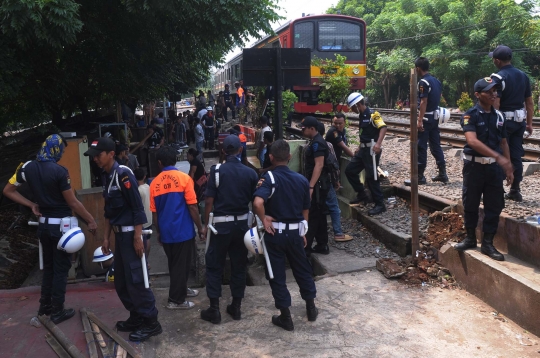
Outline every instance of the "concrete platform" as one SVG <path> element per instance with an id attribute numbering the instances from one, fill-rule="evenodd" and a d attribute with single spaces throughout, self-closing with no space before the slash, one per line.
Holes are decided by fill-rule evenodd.
<path id="1" fill-rule="evenodd" d="M 340 274 L 364 271 L 370 269 L 374 269 L 376 265 L 376 258 L 360 258 L 347 253 L 339 249 L 332 248 L 329 255 L 325 255 L 313 253 L 311 256 L 312 260 L 312 265 L 316 275 L 322 275 L 326 274 L 331 276 L 335 276 Z"/>

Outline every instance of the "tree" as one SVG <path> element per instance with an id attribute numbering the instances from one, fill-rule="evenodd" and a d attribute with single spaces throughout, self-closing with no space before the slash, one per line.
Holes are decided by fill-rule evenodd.
<path id="1" fill-rule="evenodd" d="M 378 79 L 378 83 L 383 87 L 384 99 L 386 108 L 390 107 L 391 100 L 390 95 L 391 87 L 396 83 L 398 78 L 407 75 L 411 66 L 410 65 L 414 60 L 414 55 L 411 50 L 403 48 L 391 49 L 389 52 L 382 52 L 377 55 L 375 67 L 375 71 L 371 71 Z"/>
<path id="2" fill-rule="evenodd" d="M 312 58 L 312 66 L 320 67 L 321 73 L 321 77 L 319 80 L 321 91 L 319 95 L 319 99 L 321 103 L 331 103 L 332 105 L 333 113 L 337 113 L 339 104 L 343 103 L 350 92 L 351 85 L 349 76 L 347 74 L 345 62 L 347 57 L 335 53 L 335 60 L 329 59 L 324 60 L 316 57 Z"/>

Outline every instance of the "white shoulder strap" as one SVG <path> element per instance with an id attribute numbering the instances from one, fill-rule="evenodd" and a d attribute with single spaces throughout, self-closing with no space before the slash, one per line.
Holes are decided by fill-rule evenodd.
<path id="1" fill-rule="evenodd" d="M 431 90 L 431 86 L 427 80 L 423 79 L 421 79 L 420 82 L 423 82 L 428 86 L 428 94 Z M 419 85 L 420 83 L 418 85 L 418 91 L 419 89 Z"/>
<path id="2" fill-rule="evenodd" d="M 271 181 L 272 190 L 270 196 L 267 198 L 271 198 L 273 195 L 275 191 L 275 180 L 273 175 L 271 171 L 266 172 L 268 173 Z"/>
<path id="3" fill-rule="evenodd" d="M 25 175 L 24 168 L 32 161 L 26 161 L 28 162 L 24 163 L 20 170 L 21 170 L 21 176 L 24 181 L 27 182 L 27 180 Z"/>
<path id="4" fill-rule="evenodd" d="M 505 118 L 504 117 L 501 111 L 497 110 L 495 110 L 497 114 L 498 118 L 498 123 L 497 123 L 499 127 L 499 122 L 501 126 L 503 122 L 504 123 Z"/>
<path id="5" fill-rule="evenodd" d="M 500 80 L 501 86 L 502 91 L 504 91 L 505 87 L 505 82 L 503 77 L 497 73 L 492 73 L 490 76 L 490 77 L 494 77 Z"/>
<path id="6" fill-rule="evenodd" d="M 119 165 L 119 167 L 125 169 L 129 170 L 130 173 L 134 175 L 133 170 L 132 172 L 131 168 L 128 167 L 123 165 Z"/>
<path id="7" fill-rule="evenodd" d="M 217 189 L 219 186 L 219 169 L 221 165 L 221 163 L 220 163 L 215 166 L 215 185 Z"/>

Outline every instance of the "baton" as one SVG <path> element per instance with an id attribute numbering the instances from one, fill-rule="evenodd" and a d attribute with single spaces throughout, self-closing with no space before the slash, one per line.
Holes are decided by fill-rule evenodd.
<path id="1" fill-rule="evenodd" d="M 141 259 L 142 266 L 144 282 L 145 288 L 149 288 L 149 282 L 148 278 L 147 265 L 144 250 Z M 152 234 L 152 230 L 142 230 L 141 234 Z M 142 235 L 141 238 L 142 240 Z M 143 242 L 144 244 L 144 239 Z"/>
<path id="2" fill-rule="evenodd" d="M 266 263 L 268 271 L 269 277 L 270 279 L 274 279 L 273 271 L 271 265 L 271 264 L 267 250 L 264 240 L 265 230 L 264 225 L 261 219 L 257 216 L 256 215 L 257 227 L 262 247 L 263 247 L 263 253 Z"/>
<path id="3" fill-rule="evenodd" d="M 42 245 L 40 240 L 39 243 L 39 264 L 40 270 L 43 270 L 43 250 Z M 28 221 L 28 225 L 31 226 L 38 226 L 39 224 L 38 222 L 30 221 Z"/>
<path id="4" fill-rule="evenodd" d="M 207 232 L 206 242 L 205 253 L 208 251 L 210 239 L 211 237 L 211 232 L 212 232 L 216 235 L 218 234 L 217 230 L 215 228 L 212 224 L 213 224 L 213 219 L 214 215 L 212 211 L 209 215 L 209 221 L 207 225 L 208 229 Z"/>
<path id="5" fill-rule="evenodd" d="M 373 162 L 373 168 L 374 176 L 374 180 L 378 180 L 377 166 L 376 161 L 376 154 L 374 151 L 374 145 L 375 143 L 373 139 L 371 139 L 371 145 L 370 150 Z"/>

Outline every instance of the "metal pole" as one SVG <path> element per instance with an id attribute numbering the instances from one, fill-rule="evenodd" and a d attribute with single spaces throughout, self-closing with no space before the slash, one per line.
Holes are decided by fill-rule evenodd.
<path id="1" fill-rule="evenodd" d="M 274 131 L 276 139 L 283 139 L 283 129 L 282 106 L 282 84 L 283 76 L 281 68 L 281 48 L 277 46 L 276 51 L 276 65 L 275 63 L 276 78 L 275 83 L 276 87 L 275 108 L 275 112 Z"/>
<path id="2" fill-rule="evenodd" d="M 168 117 L 166 107 L 166 98 L 164 95 L 163 100 L 163 105 L 164 123 L 164 129 L 165 143 L 168 143 L 168 123 L 167 119 Z"/>
<path id="3" fill-rule="evenodd" d="M 413 257 L 419 248 L 419 210 L 418 187 L 418 139 L 417 120 L 418 116 L 417 111 L 417 78 L 416 69 L 411 69 L 410 82 L 410 154 L 411 176 L 411 204 L 412 240 L 411 245 L 412 253 Z"/>

